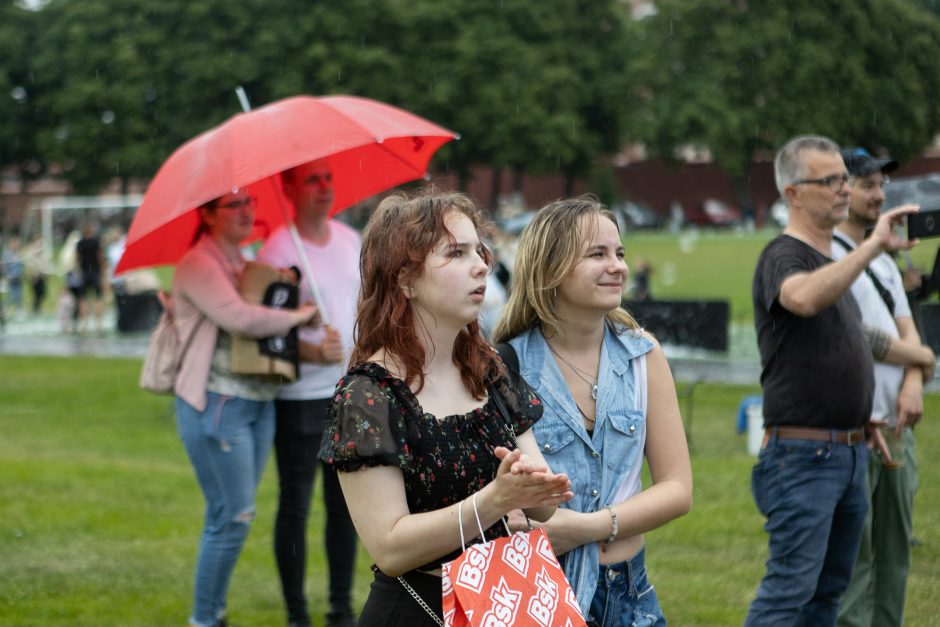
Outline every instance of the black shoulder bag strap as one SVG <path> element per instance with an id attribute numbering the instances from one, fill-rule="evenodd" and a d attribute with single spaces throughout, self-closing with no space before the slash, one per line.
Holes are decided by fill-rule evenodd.
<path id="1" fill-rule="evenodd" d="M 507 367 L 511 379 L 514 383 L 519 376 L 519 365 L 518 356 L 512 345 L 507 342 L 499 343 L 495 348 Z M 494 385 L 488 384 L 489 392 L 508 427 L 513 437 L 514 443 L 516 436 L 512 423 L 510 414 L 501 395 Z"/>
<path id="2" fill-rule="evenodd" d="M 510 373 L 515 377 L 519 377 L 519 362 L 517 353 L 512 345 L 508 342 L 502 342 L 495 347 L 499 355 L 507 367 Z"/>
<path id="3" fill-rule="evenodd" d="M 512 424 L 511 416 L 505 403 L 502 396 L 494 385 L 491 382 L 488 386 L 488 392 L 496 404 L 500 413 L 511 433 L 514 445 L 518 448 L 518 444 L 514 428 Z"/>
<path id="4" fill-rule="evenodd" d="M 867 276 L 870 278 L 893 318 L 895 314 L 895 303 L 894 298 L 867 265 L 864 270 Z M 833 234 L 833 240 L 842 246 L 848 253 L 855 249 L 843 238 L 836 234 Z"/>
<path id="5" fill-rule="evenodd" d="M 519 447 L 514 428 L 512 423 L 510 414 L 501 395 L 494 385 L 491 382 L 488 386 L 488 390 L 509 429 L 514 445 L 518 450 Z M 518 358 L 512 346 L 507 343 L 502 343 L 497 348 L 502 357 L 501 347 L 505 347 L 511 356 L 515 370 L 510 371 L 518 376 Z M 534 528 L 527 514 L 523 511 L 526 522 L 530 531 Z M 508 362 L 506 366 L 511 366 Z"/>

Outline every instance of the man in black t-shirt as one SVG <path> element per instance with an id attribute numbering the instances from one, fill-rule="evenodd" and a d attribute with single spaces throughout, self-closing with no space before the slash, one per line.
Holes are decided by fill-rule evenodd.
<path id="1" fill-rule="evenodd" d="M 752 287 L 755 320 L 762 365 L 761 381 L 764 393 L 764 442 L 752 475 L 752 490 L 759 510 L 768 518 L 769 554 L 765 573 L 744 625 L 806 624 L 816 626 L 834 625 L 839 602 L 851 575 L 868 506 L 865 482 L 868 459 L 864 428 L 871 415 L 873 387 L 873 360 L 858 308 L 849 291 L 853 282 L 870 262 L 882 252 L 911 248 L 912 244 L 895 236 L 891 228 L 916 209 L 905 207 L 882 215 L 869 239 L 837 263 L 831 260 L 832 229 L 847 218 L 851 182 L 837 145 L 824 137 L 802 136 L 789 141 L 775 157 L 776 184 L 789 209 L 789 224 L 782 235 L 770 242 L 759 257 Z"/>
<path id="2" fill-rule="evenodd" d="M 82 237 L 76 245 L 77 264 L 80 270 L 82 282 L 78 292 L 78 322 L 79 330 L 84 333 L 87 329 L 88 305 L 89 296 L 94 298 L 93 310 L 96 322 L 96 333 L 101 334 L 101 321 L 103 305 L 103 274 L 106 266 L 104 252 L 94 226 L 90 223 L 85 223 L 82 228 Z"/>

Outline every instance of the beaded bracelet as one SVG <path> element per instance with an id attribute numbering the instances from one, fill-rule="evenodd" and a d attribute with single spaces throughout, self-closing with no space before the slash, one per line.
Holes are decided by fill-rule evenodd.
<path id="1" fill-rule="evenodd" d="M 611 532 L 610 536 L 606 540 L 606 544 L 610 544 L 614 542 L 617 536 L 619 529 L 618 519 L 616 514 L 610 505 L 604 507 L 606 508 L 611 517 Z"/>

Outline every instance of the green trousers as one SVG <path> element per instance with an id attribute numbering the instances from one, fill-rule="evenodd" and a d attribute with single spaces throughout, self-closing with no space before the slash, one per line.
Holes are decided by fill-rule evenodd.
<path id="1" fill-rule="evenodd" d="M 895 469 L 885 467 L 881 453 L 873 451 L 869 462 L 868 483 L 871 506 L 865 523 L 859 554 L 851 582 L 843 597 L 838 616 L 838 626 L 843 627 L 889 627 L 902 625 L 907 576 L 910 570 L 913 499 L 918 484 L 913 431 L 905 429 L 899 441 L 890 444 L 894 459 L 903 459 L 903 466 Z M 893 438 L 893 430 L 886 430 L 885 439 Z"/>

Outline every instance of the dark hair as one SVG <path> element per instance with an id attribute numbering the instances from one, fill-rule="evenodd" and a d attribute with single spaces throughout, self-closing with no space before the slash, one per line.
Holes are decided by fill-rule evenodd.
<path id="1" fill-rule="evenodd" d="M 194 246 L 204 234 L 208 233 L 209 229 L 208 224 L 202 219 L 202 211 L 203 209 L 211 211 L 216 209 L 217 206 L 222 197 L 217 197 L 200 205 L 197 209 L 197 213 L 199 221 L 198 225 L 191 242 L 190 246 Z"/>
<path id="2" fill-rule="evenodd" d="M 351 359 L 353 366 L 364 362 L 382 348 L 404 367 L 403 380 L 410 385 L 417 380 L 417 392 L 423 388 L 424 378 L 425 351 L 418 338 L 412 306 L 401 288 L 421 276 L 426 258 L 442 238 L 454 238 L 445 227 L 444 218 L 451 211 L 461 212 L 470 219 L 481 238 L 489 232 L 490 226 L 481 209 L 467 196 L 457 193 L 442 193 L 428 188 L 413 195 L 398 193 L 384 199 L 372 215 L 364 231 L 360 264 L 362 283 L 357 310 L 355 344 Z M 464 384 L 477 399 L 485 397 L 487 383 L 495 377 L 499 367 L 494 352 L 481 334 L 478 323 L 475 319 L 460 331 L 453 348 L 453 361 L 459 367 Z M 492 267 L 492 257 L 484 247 L 484 260 Z"/>

